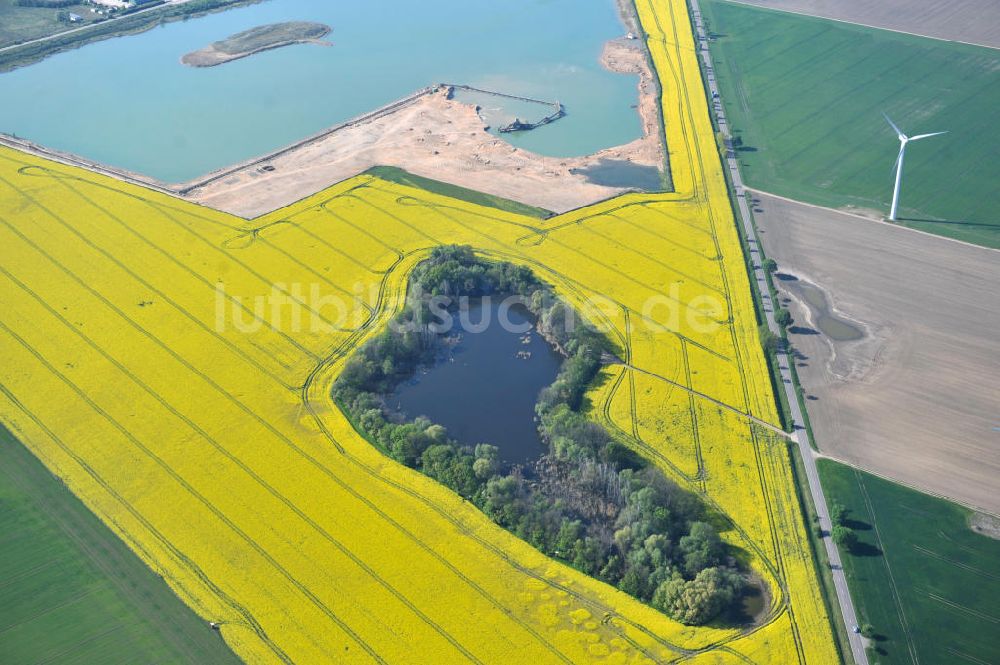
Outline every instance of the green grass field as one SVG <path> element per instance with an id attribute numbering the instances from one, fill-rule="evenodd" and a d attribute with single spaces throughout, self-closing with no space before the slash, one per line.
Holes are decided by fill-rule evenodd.
<path id="1" fill-rule="evenodd" d="M 61 9 L 40 7 L 19 7 L 15 0 L 0 0 L 0 47 L 18 43 L 88 24 L 101 17 L 93 12 L 90 7 L 82 2 Z M 73 24 L 59 20 L 58 16 L 60 12 L 73 12 L 84 20 Z"/>
<path id="2" fill-rule="evenodd" d="M 1000 165 L 996 148 L 1000 138 L 995 109 L 1000 107 L 1000 51 L 945 42 L 712 0 L 701 3 L 709 31 L 717 37 L 710 44 L 727 117 L 744 145 L 739 154 L 747 185 L 798 200 L 836 208 L 852 206 L 888 213 L 898 141 L 881 115 L 884 110 L 909 135 L 948 130 L 949 134 L 911 144 L 907 151 L 900 211 L 909 226 L 991 247 L 1000 247 Z"/>
<path id="3" fill-rule="evenodd" d="M 59 9 L 16 6 L 16 0 L 0 0 L 0 48 L 20 44 L 16 47 L 0 53 L 0 73 L 32 64 L 55 53 L 105 39 L 138 33 L 170 21 L 181 20 L 256 2 L 261 0 L 187 0 L 182 3 L 152 3 L 141 5 L 133 12 L 120 12 L 110 20 L 98 20 L 86 4 L 82 3 Z M 64 23 L 58 19 L 58 11 L 72 11 L 85 19 L 79 23 Z M 23 42 L 45 36 L 52 37 L 40 42 Z M 74 30 L 85 25 L 87 30 Z"/>
<path id="4" fill-rule="evenodd" d="M 473 203 L 479 205 L 490 207 L 518 214 L 544 219 L 555 215 L 552 211 L 459 186 L 413 174 L 400 168 L 391 166 L 376 166 L 368 169 L 365 173 L 390 181 Z"/>
<path id="5" fill-rule="evenodd" d="M 859 536 L 859 544 L 852 553 L 842 552 L 849 583 L 862 622 L 871 622 L 878 637 L 874 642 L 873 664 L 922 663 L 1000 664 L 1000 541 L 973 532 L 968 525 L 970 511 L 954 504 L 827 460 L 821 460 L 819 466 L 826 497 L 849 508 L 848 523 Z"/>
<path id="6" fill-rule="evenodd" d="M 4 429 L 0 428 L 0 663 L 118 664 L 147 663 L 239 663 L 220 637 L 176 597 L 163 580 L 152 572 L 52 474 Z"/>

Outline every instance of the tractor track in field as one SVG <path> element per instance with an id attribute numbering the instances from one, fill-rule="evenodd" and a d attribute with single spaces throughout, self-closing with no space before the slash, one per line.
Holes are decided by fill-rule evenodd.
<path id="1" fill-rule="evenodd" d="M 379 212 L 386 215 L 391 218 L 409 228 L 413 231 L 424 236 L 433 243 L 440 244 L 439 240 L 423 232 L 419 229 L 408 223 L 404 220 L 383 210 L 379 209 Z M 352 338 L 357 335 L 365 333 L 364 332 L 372 322 L 372 317 L 370 317 L 368 322 L 342 343 L 341 348 L 348 348 L 353 340 Z M 383 278 L 381 286 L 381 291 L 379 299 L 381 300 L 384 295 L 385 283 L 388 275 L 395 267 L 400 259 L 397 258 L 397 263 L 392 266 L 383 274 Z M 660 643 L 681 653 L 686 653 L 686 650 L 680 650 L 674 645 L 669 644 L 658 638 L 654 638 Z M 263 235 L 253 234 L 252 237 L 254 241 L 266 241 L 266 239 Z M 499 246 L 503 246 L 503 243 L 495 238 L 492 237 L 487 234 L 483 234 Z M 323 208 L 336 217 L 339 217 L 342 222 L 344 218 L 330 211 L 328 206 L 324 204 Z M 359 197 L 353 197 L 357 200 L 369 205 L 373 205 L 368 201 Z M 340 357 L 344 354 L 339 350 L 334 353 L 335 359 Z M 576 250 L 568 246 L 564 245 L 565 248 L 573 252 L 579 254 L 579 250 Z M 560 275 L 566 282 L 568 284 L 573 281 L 568 278 L 564 275 Z M 547 272 L 552 272 L 551 270 L 543 266 L 538 266 Z M 411 199 L 410 203 L 422 203 L 415 199 Z M 328 438 L 336 444 L 336 440 L 328 434 Z M 304 392 L 308 389 L 308 384 L 303 388 Z M 544 581 L 551 586 L 551 582 L 547 580 L 541 580 Z M 444 206 L 432 206 L 438 208 L 444 208 Z M 76 194 L 80 195 L 80 191 L 75 191 Z M 204 241 L 204 239 L 199 233 L 199 237 Z M 579 223 L 580 219 L 573 223 Z M 713 351 L 710 348 L 705 350 Z M 625 312 L 629 311 L 626 307 Z M 175 219 L 174 222 L 179 224 Z M 165 211 L 160 210 L 165 214 Z M 563 242 L 558 244 L 563 245 Z M 351 196 L 348 194 L 344 196 Z M 681 335 L 682 341 L 684 339 Z"/>
<path id="2" fill-rule="evenodd" d="M 373 314 L 365 324 L 357 330 L 346 340 L 341 344 L 337 346 L 341 347 L 337 349 L 328 358 L 328 360 L 333 359 L 334 361 L 344 356 L 344 349 L 352 348 L 352 342 L 354 342 L 354 337 L 361 335 L 370 327 L 373 322 L 375 314 Z M 649 635 L 662 645 L 673 650 L 678 653 L 684 654 L 691 653 L 697 653 L 708 649 L 721 647 L 722 643 L 711 645 L 702 649 L 696 650 L 683 650 L 669 643 L 654 635 Z M 389 275 L 396 267 L 401 259 L 397 257 L 397 262 L 392 265 L 389 269 L 384 272 L 381 284 L 381 290 L 379 298 L 379 301 L 384 300 L 386 282 Z M 393 218 L 397 221 L 414 231 L 428 237 L 432 242 L 438 243 L 437 239 L 431 237 L 399 218 L 390 214 L 388 216 Z M 567 589 L 566 590 L 571 592 L 581 603 L 593 607 L 598 610 L 603 609 L 593 602 L 574 593 Z M 560 276 L 567 286 L 570 284 L 575 284 L 575 280 L 570 279 L 564 275 L 560 275 Z M 553 582 L 535 574 L 534 576 L 541 581 L 544 581 L 548 586 L 553 586 Z M 255 236 L 255 241 L 266 241 L 266 239 L 262 236 Z M 537 266 L 546 272 L 554 272 L 549 269 L 546 266 Z M 490 237 L 497 245 L 502 245 L 504 244 L 494 238 Z M 334 443 L 336 443 L 335 438 L 328 434 L 328 438 Z M 304 394 L 308 392 L 308 383 L 303 389 Z M 318 415 L 314 411 L 314 416 L 317 420 L 321 420 Z M 582 292 L 577 289 L 575 289 L 579 295 L 583 296 Z M 497 551 L 498 554 L 507 558 L 502 552 Z M 567 246 L 570 251 L 579 252 Z M 81 195 L 80 191 L 75 191 L 74 193 Z M 633 641 L 634 645 L 640 648 L 640 646 Z M 385 211 L 379 210 L 385 215 Z M 323 207 L 329 211 L 329 209 L 325 206 Z M 511 256 L 516 258 L 516 254 Z M 364 201 L 370 205 L 370 202 Z M 381 307 L 381 301 L 378 306 Z M 354 461 L 356 461 L 360 463 L 359 459 Z M 635 626 L 641 630 L 641 627 Z M 357 199 L 363 201 L 365 199 Z M 526 570 L 522 572 L 530 572 Z M 488 236 L 488 234 L 483 234 Z"/>
<path id="3" fill-rule="evenodd" d="M 191 428 L 197 432 L 231 461 L 253 477 L 255 481 L 273 494 L 277 498 L 285 503 L 287 507 L 308 523 L 311 527 L 322 535 L 339 549 L 350 557 L 377 581 L 388 589 L 391 588 L 377 574 L 355 556 L 348 554 L 347 550 L 327 532 L 302 513 L 278 492 L 271 487 L 241 462 L 222 448 L 220 444 L 212 438 L 198 426 L 168 405 L 157 393 L 144 384 L 141 384 L 147 393 L 163 405 L 169 411 L 186 422 Z M 202 379 L 208 381 L 219 392 L 231 400 L 235 404 L 246 412 L 250 417 L 255 417 L 254 412 L 246 407 L 213 381 L 201 373 L 177 355 L 173 354 L 176 360 L 183 363 L 193 373 L 200 374 Z M 129 323 L 138 328 L 138 324 L 133 323 L 127 316 L 111 303 L 107 301 L 98 293 L 81 281 L 80 285 L 91 291 L 94 296 L 104 301 L 106 306 L 110 307 Z M 94 349 L 103 355 L 117 366 L 120 371 L 140 383 L 126 368 L 115 361 L 96 345 L 92 345 Z M 443 632 L 441 628 L 425 617 L 421 611 L 409 601 L 404 601 L 411 610 L 437 630 Z M 292 442 L 278 432 L 258 417 L 261 423 L 266 427 L 272 429 L 272 433 L 284 439 L 287 444 L 295 446 Z M 221 520 L 228 525 L 235 533 L 240 534 L 249 541 L 248 537 L 233 524 L 224 518 Z M 473 662 L 480 662 L 471 654 L 460 647 L 456 641 L 452 643 Z M 291 580 L 292 576 L 271 559 L 270 563 L 280 572 L 282 572 Z M 144 330 L 139 330 L 153 341 L 159 343 L 157 339 Z M 361 646 L 367 650 L 366 645 L 356 637 L 355 638 Z M 304 591 L 305 587 L 293 581 L 292 583 Z M 335 619 L 334 621 L 344 629 L 347 624 L 342 624 Z M 344 342 L 343 346 L 349 345 L 352 340 L 350 338 Z M 78 332 L 64 320 L 63 322 L 73 331 Z M 171 349 L 161 344 L 168 353 L 172 353 Z M 204 504 L 211 510 L 211 504 L 203 500 Z M 378 655 L 371 651 L 372 656 L 379 660 Z M 188 492 L 192 494 L 190 487 L 184 487 Z M 59 316 L 55 311 L 51 310 L 52 315 Z M 351 635 L 351 631 L 347 630 L 346 634 Z M 6 270 L 0 269 L 9 276 Z M 36 300 L 42 301 L 36 295 Z M 119 429 L 124 433 L 124 427 Z M 300 450 L 300 454 L 307 454 Z M 382 282 L 384 287 L 385 277 Z M 174 478 L 179 481 L 179 476 Z M 217 517 L 222 517 L 220 512 Z M 395 595 L 399 592 L 392 591 Z M 364 326 L 370 325 L 370 321 Z"/>
<path id="4" fill-rule="evenodd" d="M 781 574 L 778 578 L 789 614 L 793 638 L 799 663 L 805 665 L 805 655 L 801 637 L 788 591 L 783 558 L 777 533 L 777 527 L 765 476 L 756 432 L 752 426 L 750 431 L 754 441 L 757 464 L 774 552 Z M 702 177 L 693 182 L 703 183 L 707 182 L 703 158 L 699 144 L 686 135 L 690 128 L 694 126 L 691 103 L 683 103 L 681 107 L 681 116 L 687 115 L 688 123 L 682 123 L 687 145 L 690 149 L 685 152 L 691 174 L 696 172 Z M 677 20 L 671 7 L 672 44 L 677 57 L 670 61 L 671 76 L 675 79 L 675 90 L 680 91 L 678 97 L 686 102 L 688 97 L 688 89 L 680 84 L 675 67 L 684 61 L 680 58 L 680 41 L 677 32 Z M 749 397 L 747 389 L 747 380 L 740 356 L 738 339 L 736 339 L 734 327 L 731 322 L 729 327 L 747 409 L 749 414 Z M 710 201 L 705 200 L 714 242 L 719 256 L 724 256 L 719 247 L 715 216 Z M 668 33 L 663 29 L 658 12 L 651 12 L 655 25 L 664 39 L 664 49 L 669 46 L 665 38 Z M 730 291 L 724 263 L 720 261 L 720 272 L 723 278 L 727 304 L 731 307 L 731 300 L 728 295 Z M 693 194 L 697 195 L 699 190 L 695 189 Z M 697 156 L 697 170 L 694 162 Z"/>
<path id="5" fill-rule="evenodd" d="M 445 512 L 435 504 L 409 488 L 403 487 L 379 475 L 375 475 L 378 480 L 392 484 L 397 488 L 418 499 L 451 521 L 457 528 L 507 560 L 514 565 L 508 556 L 491 544 L 485 542 L 478 536 L 467 531 L 465 526 Z M 576 293 L 580 297 L 586 297 L 576 285 L 576 281 L 544 265 L 526 258 L 525 256 L 502 251 L 487 251 L 488 255 L 500 256 L 506 259 L 512 259 L 521 263 L 527 263 L 544 273 L 554 274 L 560 277 L 559 281 L 565 288 Z M 548 586 L 567 592 L 581 603 L 599 611 L 604 609 L 606 614 L 614 615 L 604 607 L 596 604 L 591 600 L 580 595 L 567 587 L 557 584 L 539 575 L 533 570 L 515 566 L 522 572 L 543 582 Z M 680 653 L 699 653 L 716 647 L 737 637 L 730 638 L 714 645 L 695 650 L 682 649 L 652 634 L 647 632 L 648 636 L 667 648 Z M 314 419 L 338 450 L 353 458 L 336 439 L 329 430 L 322 422 L 322 417 L 310 403 L 308 407 Z M 436 244 L 441 244 L 434 238 L 429 236 L 424 232 L 401 220 L 397 220 L 415 232 L 426 237 Z M 347 353 L 339 353 L 332 357 L 327 361 L 332 363 L 344 358 Z M 500 246 L 505 245 L 501 241 L 478 230 L 481 235 L 485 236 L 495 243 Z M 754 546 L 753 542 L 746 533 L 742 532 L 744 538 L 748 539 L 748 544 Z M 644 628 L 635 624 L 630 625 L 646 633 Z M 767 562 L 768 560 L 760 550 L 762 561 Z M 303 387 L 303 393 L 307 393 L 308 385 Z M 361 460 L 354 458 L 355 462 L 364 465 Z M 365 201 L 371 206 L 375 207 L 373 203 Z M 429 251 L 429 247 L 422 251 Z M 363 433 L 357 433 L 363 437 Z M 633 642 L 633 646 L 639 646 Z M 622 620 L 619 616 L 618 620 Z"/>
<path id="6" fill-rule="evenodd" d="M 462 534 L 524 575 L 566 593 L 581 605 L 599 614 L 612 631 L 655 662 L 662 662 L 627 632 L 633 629 L 654 643 L 680 656 L 679 661 L 716 649 L 750 664 L 754 661 L 727 645 L 770 624 L 788 611 L 799 663 L 805 658 L 786 584 L 784 556 L 777 530 L 783 522 L 776 521 L 774 500 L 768 490 L 765 458 L 769 459 L 768 442 L 759 440 L 758 425 L 774 434 L 786 435 L 769 423 L 753 415 L 748 381 L 733 315 L 730 286 L 716 226 L 718 223 L 710 202 L 696 186 L 690 194 L 681 194 L 653 202 L 630 202 L 555 224 L 539 226 L 474 211 L 472 214 L 524 229 L 527 233 L 514 242 L 527 250 L 546 241 L 606 271 L 615 272 L 615 267 L 558 238 L 558 231 L 579 225 L 609 246 L 617 246 L 662 269 L 693 281 L 725 297 L 728 315 L 725 321 L 718 322 L 728 327 L 732 358 L 661 324 L 658 328 L 677 337 L 685 382 L 676 381 L 633 364 L 631 341 L 632 313 L 637 319 L 653 323 L 646 315 L 635 311 L 609 294 L 589 291 L 580 282 L 523 254 L 509 251 L 510 244 L 477 227 L 469 226 L 451 215 L 452 212 L 471 213 L 456 207 L 408 195 L 396 197 L 396 205 L 432 208 L 450 223 L 480 235 L 489 245 L 476 250 L 487 256 L 500 257 L 530 266 L 540 274 L 556 278 L 561 290 L 586 303 L 589 292 L 609 300 L 621 308 L 624 317 L 624 335 L 614 322 L 600 311 L 593 315 L 602 319 L 625 353 L 626 360 L 601 405 L 601 418 L 616 436 L 671 469 L 671 471 L 697 492 L 708 505 L 739 534 L 740 539 L 756 554 L 761 566 L 768 570 L 781 589 L 780 599 L 772 603 L 765 620 L 749 631 L 740 632 L 699 648 L 685 649 L 657 635 L 646 627 L 625 618 L 600 601 L 520 564 L 500 547 L 468 527 L 461 519 L 419 491 L 384 475 L 380 471 L 337 440 L 327 423 L 332 402 L 323 381 L 366 337 L 381 327 L 396 311 L 405 296 L 405 280 L 420 256 L 427 254 L 434 245 L 446 244 L 406 219 L 380 207 L 369 198 L 358 196 L 357 191 L 365 187 L 390 195 L 398 193 L 379 186 L 379 180 L 370 179 L 317 205 L 333 221 L 348 226 L 384 248 L 395 257 L 383 270 L 366 264 L 295 221 L 293 214 L 258 226 L 224 224 L 205 215 L 205 221 L 232 229 L 234 235 L 220 247 L 192 226 L 182 222 L 169 211 L 180 212 L 175 206 L 125 193 L 142 201 L 201 245 L 207 245 L 264 284 L 273 284 L 253 266 L 233 254 L 256 243 L 312 275 L 338 292 L 348 292 L 295 255 L 272 241 L 272 232 L 286 227 L 303 234 L 379 278 L 374 303 L 348 293 L 368 315 L 358 327 L 336 327 L 334 330 L 347 336 L 325 351 L 313 351 L 271 325 L 271 332 L 281 337 L 303 357 L 316 363 L 301 384 L 292 386 L 281 370 L 290 371 L 292 367 L 279 362 L 280 370 L 269 367 L 211 329 L 160 290 L 62 220 L 59 221 L 87 245 L 116 263 L 122 270 L 159 296 L 206 333 L 211 334 L 247 364 L 285 389 L 298 391 L 301 404 L 333 449 L 369 477 L 394 491 L 405 494 L 433 510 Z M 772 557 L 765 554 L 763 546 L 750 537 L 709 495 L 702 453 L 697 401 L 704 399 L 747 420 L 771 537 Z M 716 254 L 709 256 L 675 241 L 677 247 L 707 261 L 718 262 L 721 286 L 715 286 L 685 273 L 664 261 L 593 228 L 588 222 L 608 218 L 639 229 L 624 212 L 632 206 L 662 214 L 671 223 L 680 223 L 711 237 Z M 437 552 L 415 533 L 401 524 L 361 492 L 341 478 L 330 465 L 308 453 L 268 421 L 133 321 L 95 290 L 89 291 L 205 381 L 336 484 L 435 559 L 464 583 L 509 617 L 556 657 L 567 663 L 572 661 L 546 637 L 508 609 L 486 589 Z M 641 438 L 637 418 L 635 372 L 664 382 L 687 393 L 697 471 L 694 475 L 687 474 Z M 480 662 L 411 603 L 388 586 L 376 572 L 348 552 L 342 544 L 251 469 L 230 453 L 193 421 L 172 406 L 90 339 L 92 347 L 134 381 L 176 417 L 178 417 L 344 554 L 354 560 L 365 571 L 472 662 Z M 735 366 L 743 396 L 743 409 L 712 397 L 693 388 L 689 345 Z M 425 239 L 429 244 L 408 250 L 393 247 L 334 210 L 336 200 L 352 200 Z M 72 184 L 73 180 L 122 193 L 99 183 L 52 171 L 45 173 L 156 251 L 165 256 L 199 282 L 214 289 L 213 283 L 181 261 L 172 257 L 154 242 L 114 215 L 109 209 L 100 206 Z M 704 160 L 697 142 L 688 135 L 692 121 L 688 91 L 682 86 L 676 69 L 678 62 L 670 64 L 669 73 L 674 77 L 675 89 L 682 91 L 678 99 L 680 113 L 688 118 L 683 132 L 689 148 L 685 154 L 691 173 L 698 172 L 705 183 Z M 176 557 L 214 596 L 225 599 L 212 583 L 196 573 L 179 552 L 175 555 L 169 543 L 130 506 L 95 474 L 93 478 L 156 538 L 166 550 Z M 658 204 L 697 203 L 706 206 L 709 229 L 679 219 L 673 219 Z M 624 384 L 630 400 L 631 434 L 615 423 L 610 404 Z M 287 656 L 269 639 L 245 608 L 229 604 L 269 649 L 287 663 Z M 0 390 L 48 435 L 57 441 L 43 423 L 25 409 L 3 384 Z M 30 295 L 72 331 L 74 327 L 33 292 Z M 633 278 L 627 278 L 640 289 L 656 292 L 650 284 Z M 4 220 L 0 221 L 39 251 L 43 250 Z M 100 412 L 128 438 L 128 432 L 108 414 Z M 676 17 L 673 16 L 674 47 L 679 52 Z M 24 289 L 28 288 L 4 268 L 1 272 Z M 67 447 L 63 450 L 87 471 L 84 460 L 76 458 Z M 649 227 L 641 230 L 672 243 L 671 238 L 657 234 Z M 292 576 L 273 559 L 268 560 L 279 572 Z M 35 355 L 50 371 L 58 371 L 41 356 Z M 2 322 L 0 325 L 7 333 L 24 342 Z M 666 37 L 657 14 L 653 14 L 659 31 Z M 78 394 L 94 407 L 98 407 L 77 388 Z M 237 534 L 242 534 L 232 522 L 225 522 Z M 309 593 L 305 586 L 292 581 L 303 593 Z M 366 650 L 371 648 L 346 630 Z M 37 203 L 38 206 L 58 219 L 58 215 Z M 48 258 L 65 271 L 69 271 L 51 257 Z M 299 304 L 319 315 L 299 299 Z M 45 168 L 27 165 L 24 170 Z M 25 172 L 24 175 L 38 175 L 38 171 Z M 120 526 L 115 526 L 121 533 L 128 533 Z M 176 482 L 186 482 L 177 474 Z M 66 376 L 55 374 L 66 383 Z M 146 553 L 149 561 L 157 558 Z M 333 324 L 320 314 L 322 321 Z M 378 654 L 368 651 L 378 661 Z M 134 549 L 139 544 L 129 541 Z M 293 301 L 295 296 L 286 292 Z"/>
<path id="7" fill-rule="evenodd" d="M 340 541 L 307 515 L 290 500 L 200 426 L 175 408 L 153 389 L 50 306 L 39 296 L 1 266 L 0 272 L 32 297 L 69 330 L 77 334 L 90 347 L 114 366 L 172 415 L 186 425 L 214 449 L 236 466 L 275 499 L 279 501 L 311 529 L 323 538 L 433 629 L 440 634 L 472 662 L 481 662 L 463 647 L 447 632 L 418 608 Z M 175 359 L 221 394 L 237 405 L 238 400 L 215 382 L 191 365 L 178 354 L 142 328 L 141 333 L 159 345 Z M 211 502 L 185 484 L 185 490 L 197 497 L 221 519 L 223 513 L 215 512 Z M 253 540 L 227 518 L 222 520 L 229 528 L 249 542 Z M 294 577 L 274 561 L 268 559 L 279 571 L 284 571 L 289 578 Z M 109 303 L 105 303 L 126 319 L 127 315 Z M 347 624 L 334 619 L 343 630 Z M 306 594 L 315 603 L 319 603 L 318 599 Z M 253 412 L 246 407 L 242 407 L 248 414 Z M 327 605 L 323 604 L 321 609 L 326 608 L 332 614 Z M 336 586 L 331 577 L 331 588 Z M 301 586 L 300 590 L 304 592 L 306 587 Z M 103 414 L 110 420 L 110 414 Z"/>
<path id="8" fill-rule="evenodd" d="M 42 431 L 69 457 L 77 464 L 106 492 L 151 535 L 196 579 L 200 581 L 209 591 L 212 596 L 217 598 L 242 618 L 243 622 L 277 658 L 287 665 L 292 665 L 292 660 L 272 640 L 249 611 L 215 584 L 203 570 L 175 546 L 123 497 L 80 456 L 49 428 L 4 385 L 0 382 L 0 391 L 16 408 L 27 416 Z M 184 593 L 187 601 L 198 607 L 197 596 L 189 592 L 183 583 L 175 578 L 170 578 L 174 585 Z M 123 533 L 127 533 L 113 520 L 108 520 Z M 201 607 L 203 614 L 211 614 Z"/>

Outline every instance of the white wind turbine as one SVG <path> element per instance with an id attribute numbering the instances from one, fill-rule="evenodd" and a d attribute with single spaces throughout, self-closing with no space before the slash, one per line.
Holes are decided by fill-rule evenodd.
<path id="1" fill-rule="evenodd" d="M 897 211 L 901 182 L 905 150 L 908 142 L 943 134 L 948 132 L 938 132 L 918 135 L 910 137 L 906 136 L 892 121 L 884 112 L 883 115 L 888 123 L 897 134 L 900 144 L 900 148 L 895 167 L 895 182 L 889 220 L 895 222 Z"/>

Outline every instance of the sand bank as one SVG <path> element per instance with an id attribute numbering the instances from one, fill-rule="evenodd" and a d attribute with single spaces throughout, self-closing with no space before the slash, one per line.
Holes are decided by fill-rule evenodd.
<path id="1" fill-rule="evenodd" d="M 324 24 L 312 22 L 293 21 L 259 26 L 233 35 L 223 40 L 215 42 L 204 48 L 186 54 L 180 59 L 183 64 L 195 67 L 211 67 L 242 58 L 264 51 L 299 43 L 329 44 L 321 39 L 331 32 L 331 28 Z"/>

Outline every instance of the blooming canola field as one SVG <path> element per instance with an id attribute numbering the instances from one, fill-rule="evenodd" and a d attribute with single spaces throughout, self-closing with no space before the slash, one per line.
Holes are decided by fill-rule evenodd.
<path id="1" fill-rule="evenodd" d="M 7 361 L 0 368 L 0 416 L 5 424 L 203 618 L 220 623 L 221 635 L 249 663 L 590 663 L 832 663 L 838 660 L 797 500 L 785 442 L 762 424 L 778 420 L 744 264 L 704 96 L 684 1 L 638 0 L 637 6 L 663 90 L 662 101 L 675 193 L 629 195 L 542 221 L 465 202 L 362 175 L 257 219 L 246 220 L 89 172 L 0 148 L 0 341 Z M 331 384 L 354 348 L 379 331 L 401 307 L 409 272 L 433 247 L 450 243 L 470 244 L 485 256 L 527 264 L 609 334 L 624 362 L 608 366 L 590 397 L 593 417 L 709 504 L 712 518 L 768 588 L 766 614 L 753 629 L 683 626 L 627 595 L 544 556 L 495 525 L 469 503 L 432 480 L 383 456 L 360 436 L 329 398 Z"/>

